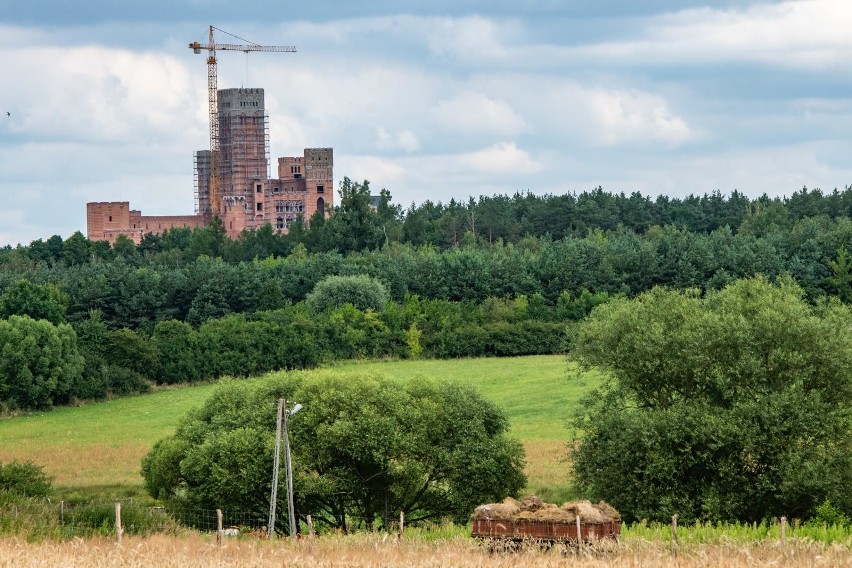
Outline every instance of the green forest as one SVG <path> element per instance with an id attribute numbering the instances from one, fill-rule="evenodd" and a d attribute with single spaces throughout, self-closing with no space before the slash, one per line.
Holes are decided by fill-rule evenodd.
<path id="1" fill-rule="evenodd" d="M 439 358 L 564 353 L 575 323 L 614 298 L 634 298 L 659 286 L 705 294 L 759 273 L 772 282 L 789 277 L 801 288 L 805 301 L 814 306 L 831 298 L 852 303 L 852 187 L 830 192 L 804 188 L 787 197 L 750 199 L 738 192 L 674 198 L 607 193 L 601 188 L 579 194 L 537 196 L 527 193 L 401 207 L 385 189 L 374 209 L 369 183 L 346 179 L 340 183 L 340 198 L 332 216 L 297 223 L 286 236 L 267 226 L 230 240 L 217 220 L 205 228 L 146 235 L 139 245 L 121 237 L 112 248 L 105 242 L 89 242 L 79 231 L 64 240 L 59 236 L 0 250 L 0 407 L 6 410 L 33 409 L 148 390 L 152 385 L 195 381 L 228 375 L 246 376 L 272 370 L 310 368 L 333 360 L 370 357 Z"/>

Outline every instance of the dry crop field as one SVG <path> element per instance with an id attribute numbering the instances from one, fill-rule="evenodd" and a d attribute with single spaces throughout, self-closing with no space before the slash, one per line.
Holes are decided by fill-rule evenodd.
<path id="1" fill-rule="evenodd" d="M 806 541 L 790 542 L 785 546 L 767 541 L 748 544 L 724 543 L 682 546 L 676 556 L 669 544 L 634 539 L 609 552 L 563 554 L 555 550 L 544 552 L 531 548 L 514 553 L 489 555 L 482 546 L 467 538 L 431 541 L 405 539 L 400 545 L 392 536 L 366 535 L 322 537 L 311 542 L 232 540 L 219 547 L 207 536 L 191 534 L 177 537 L 124 538 L 121 546 L 108 539 L 75 540 L 63 542 L 30 543 L 12 538 L 0 538 L 0 567 L 18 568 L 87 567 L 120 566 L 131 568 L 146 566 L 169 568 L 208 566 L 249 568 L 272 566 L 351 567 L 399 566 L 416 567 L 434 566 L 514 568 L 518 566 L 625 567 L 633 568 L 667 566 L 686 568 L 714 566 L 736 568 L 771 566 L 832 567 L 852 566 L 852 552 L 845 546 L 830 546 Z"/>

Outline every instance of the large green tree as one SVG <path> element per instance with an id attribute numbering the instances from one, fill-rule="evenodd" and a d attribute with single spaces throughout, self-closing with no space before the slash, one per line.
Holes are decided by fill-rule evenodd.
<path id="1" fill-rule="evenodd" d="M 12 316 L 6 320 L 0 320 L 0 407 L 29 410 L 48 408 L 54 404 L 68 402 L 73 386 L 79 382 L 83 367 L 84 361 L 77 348 L 75 332 L 68 324 L 55 326 L 46 320 L 35 320 L 27 316 Z"/>
<path id="2" fill-rule="evenodd" d="M 6 318 L 13 315 L 28 316 L 34 319 L 43 319 L 55 324 L 63 323 L 65 319 L 65 314 L 69 301 L 68 296 L 54 284 L 34 284 L 25 279 L 20 279 L 7 289 L 0 296 L 0 318 Z"/>
<path id="3" fill-rule="evenodd" d="M 804 301 L 802 290 L 788 278 L 775 285 L 762 278 L 740 280 L 703 298 L 696 292 L 680 292 L 657 288 L 633 300 L 619 299 L 598 307 L 578 329 L 572 354 L 585 364 L 607 369 L 610 379 L 586 401 L 576 423 L 581 435 L 573 454 L 573 469 L 578 485 L 593 497 L 606 499 L 621 510 L 626 519 L 665 519 L 675 512 L 683 519 L 756 521 L 774 516 L 808 517 L 826 498 L 848 515 L 852 510 L 852 495 L 846 490 L 852 479 L 852 311 L 837 301 L 813 306 Z"/>
<path id="4" fill-rule="evenodd" d="M 174 436 L 159 441 L 143 462 L 142 471 L 149 494 L 195 508 L 229 508 L 263 514 L 268 508 L 273 457 L 276 400 L 281 397 L 301 402 L 305 409 L 290 420 L 297 513 L 340 528 L 351 522 L 370 527 L 397 517 L 402 510 L 411 521 L 448 516 L 465 519 L 476 505 L 517 493 L 525 484 L 522 446 L 507 437 L 507 417 L 470 387 L 448 382 L 398 381 L 371 374 L 358 373 L 300 372 L 280 375 L 260 382 L 225 382 L 202 407 L 186 416 Z M 285 511 L 283 498 L 278 510 Z"/>

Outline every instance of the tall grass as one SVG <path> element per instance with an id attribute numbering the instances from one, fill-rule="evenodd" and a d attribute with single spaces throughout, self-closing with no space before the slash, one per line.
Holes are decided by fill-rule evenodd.
<path id="1" fill-rule="evenodd" d="M 668 566 L 687 568 L 722 566 L 734 568 L 781 566 L 814 566 L 837 567 L 852 566 L 852 555 L 847 547 L 797 540 L 783 547 L 775 542 L 702 544 L 683 544 L 675 553 L 668 544 L 641 540 L 626 541 L 615 549 L 605 553 L 586 551 L 568 553 L 568 559 L 558 548 L 545 551 L 531 546 L 512 553 L 489 554 L 486 548 L 467 538 L 433 541 L 406 539 L 399 543 L 392 536 L 376 534 L 327 537 L 310 541 L 266 541 L 242 539 L 227 540 L 220 548 L 210 536 L 191 534 L 183 537 L 153 536 L 148 538 L 126 537 L 119 546 L 110 538 L 33 543 L 11 538 L 0 539 L 0 567 L 49 568 L 72 565 L 80 568 L 107 566 L 180 568 L 206 566 L 253 568 L 271 566 L 353 567 L 404 566 L 415 568 L 437 566 L 506 568 L 519 566 L 542 567 L 598 567 L 603 566 L 645 568 Z"/>
<path id="2" fill-rule="evenodd" d="M 115 532 L 115 503 L 110 501 L 90 501 L 74 503 L 55 502 L 47 499 L 35 498 L 25 498 L 0 491 L 0 534 L 13 535 L 29 541 L 58 540 L 79 537 L 107 536 Z M 122 504 L 122 524 L 126 533 L 132 535 L 149 535 L 159 533 L 175 534 L 183 530 L 170 518 L 161 512 L 136 503 L 128 501 Z"/>

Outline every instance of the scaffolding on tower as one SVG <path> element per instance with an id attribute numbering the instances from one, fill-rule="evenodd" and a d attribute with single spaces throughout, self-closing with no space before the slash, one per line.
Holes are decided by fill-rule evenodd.
<path id="1" fill-rule="evenodd" d="M 296 52 L 296 46 L 265 46 L 259 45 L 219 29 L 209 25 L 208 43 L 193 42 L 188 45 L 197 55 L 204 51 L 208 52 L 207 62 L 208 74 L 208 99 L 210 139 L 209 197 L 210 209 L 210 215 L 221 215 L 220 183 L 219 168 L 217 163 L 219 159 L 219 117 L 217 101 L 217 64 L 216 51 L 241 51 L 245 53 L 256 51 L 263 52 Z M 246 43 L 240 44 L 216 43 L 214 39 L 214 30 L 224 33 Z M 198 212 L 204 214 L 203 210 Z"/>

